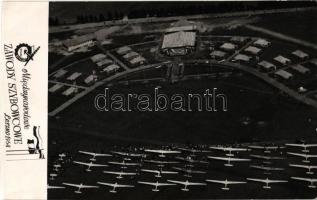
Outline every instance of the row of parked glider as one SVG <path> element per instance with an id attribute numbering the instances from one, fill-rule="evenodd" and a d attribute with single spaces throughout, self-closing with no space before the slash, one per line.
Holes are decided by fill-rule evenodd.
<path id="1" fill-rule="evenodd" d="M 104 170 L 103 173 L 115 175 L 117 179 L 121 179 L 125 176 L 135 176 L 141 173 L 152 173 L 157 178 L 161 177 L 165 174 L 174 174 L 183 173 L 185 177 L 190 177 L 194 174 L 206 174 L 205 171 L 191 169 L 196 164 L 209 164 L 209 159 L 225 161 L 225 167 L 233 167 L 232 162 L 247 162 L 253 159 L 258 159 L 262 160 L 264 165 L 250 165 L 251 168 L 265 171 L 265 174 L 270 174 L 270 171 L 280 171 L 285 170 L 285 168 L 269 166 L 273 160 L 281 160 L 286 158 L 281 156 L 274 156 L 270 155 L 271 151 L 275 151 L 286 148 L 286 146 L 293 147 L 302 147 L 302 153 L 286 152 L 288 155 L 293 156 L 304 157 L 303 164 L 289 164 L 290 167 L 303 168 L 307 170 L 306 174 L 311 175 L 315 173 L 311 169 L 317 169 L 317 165 L 308 165 L 310 158 L 316 158 L 317 155 L 311 154 L 309 148 L 317 147 L 317 144 L 285 144 L 285 146 L 251 145 L 244 147 L 234 147 L 210 146 L 208 150 L 203 150 L 191 148 L 159 149 L 142 149 L 142 153 L 114 151 L 110 153 L 98 153 L 86 151 L 79 151 L 79 153 L 91 156 L 89 162 L 73 161 L 76 164 L 86 166 L 86 171 L 90 172 L 92 167 L 97 167 L 120 166 L 120 171 L 108 170 Z M 268 184 L 279 183 L 285 183 L 289 180 L 278 180 L 266 178 L 265 179 L 253 178 L 246 178 L 246 180 L 239 181 L 237 180 L 226 180 L 207 179 L 203 182 L 197 182 L 167 179 L 166 181 L 155 181 L 151 182 L 145 181 L 137 181 L 137 184 L 153 186 L 152 191 L 155 192 L 159 191 L 159 187 L 165 187 L 178 185 L 182 185 L 181 191 L 189 191 L 189 186 L 205 186 L 209 183 L 223 184 L 222 190 L 229 190 L 228 185 L 239 184 L 245 184 L 250 181 L 259 182 L 264 184 L 263 189 L 269 189 L 272 187 Z M 97 182 L 97 185 L 86 185 L 82 183 L 78 184 L 73 183 L 63 182 L 63 186 L 48 186 L 48 189 L 63 189 L 67 186 L 77 188 L 74 193 L 81 193 L 81 189 L 98 188 L 102 186 L 111 187 L 110 193 L 116 193 L 118 188 L 133 188 L 135 185 L 113 183 L 109 182 Z M 226 151 L 225 157 L 217 156 L 206 156 L 207 160 L 195 159 L 196 153 L 208 153 L 212 150 Z M 250 151 L 253 149 L 262 149 L 265 155 L 249 154 L 249 158 L 239 158 L 235 156 L 234 152 L 246 151 Z M 144 163 L 150 163 L 156 165 L 160 169 L 150 169 L 142 168 L 138 171 L 132 172 L 125 172 L 124 169 L 131 167 L 142 167 Z M 95 163 L 97 157 L 111 157 L 116 155 L 124 159 L 121 161 L 109 161 L 105 164 Z M 297 181 L 305 181 L 309 183 L 308 188 L 317 188 L 314 184 L 317 180 L 317 178 L 298 177 L 296 176 L 290 178 Z M 167 154 L 176 155 L 184 152 L 188 152 L 187 156 L 171 156 L 175 160 L 163 160 L 158 158 L 165 158 Z M 185 167 L 177 167 L 173 165 L 181 162 L 186 162 Z M 58 172 L 61 164 L 53 164 L 54 171 Z M 172 165 L 170 170 L 163 170 L 162 168 L 167 165 Z M 59 154 L 59 160 L 63 160 L 66 154 Z M 135 158 L 139 158 L 140 162 L 131 162 Z M 157 159 L 152 159 L 153 154 L 157 155 Z M 54 175 L 50 174 L 51 180 L 54 180 Z"/>
<path id="2" fill-rule="evenodd" d="M 157 181 L 155 182 L 137 181 L 138 184 L 153 186 L 152 192 L 158 192 L 160 187 L 166 186 L 183 185 L 182 191 L 189 191 L 189 186 L 206 186 L 208 182 L 209 183 L 216 183 L 225 185 L 220 189 L 224 190 L 228 190 L 231 189 L 227 186 L 229 185 L 238 184 L 245 184 L 248 182 L 244 181 L 233 181 L 225 179 L 226 180 L 205 179 L 207 183 L 203 182 L 193 182 L 186 180 L 187 181 L 171 180 L 167 180 L 167 182 L 159 182 Z M 268 178 L 264 179 L 252 178 L 246 178 L 246 180 L 264 183 L 263 188 L 265 189 L 269 189 L 272 187 L 268 184 L 279 183 L 285 183 L 289 181 L 287 180 L 273 180 Z M 113 183 L 105 182 L 97 182 L 97 184 L 110 187 L 113 188 L 108 192 L 117 193 L 116 188 L 128 188 L 135 187 L 134 185 L 118 184 L 117 182 Z M 73 192 L 77 193 L 81 193 L 81 189 L 98 188 L 100 187 L 96 185 L 89 185 L 81 184 L 83 183 L 78 184 L 63 182 L 62 184 L 66 186 L 70 186 L 78 189 Z M 306 181 L 310 183 L 308 186 L 310 188 L 316 188 L 316 186 L 312 183 L 317 182 L 317 179 L 313 179 L 297 177 L 291 177 L 291 179 L 302 181 Z M 66 187 L 62 186 L 48 186 L 48 189 L 63 189 Z"/>

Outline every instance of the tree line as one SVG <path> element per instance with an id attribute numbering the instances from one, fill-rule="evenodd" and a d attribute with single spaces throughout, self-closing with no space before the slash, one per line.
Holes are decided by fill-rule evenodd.
<path id="1" fill-rule="evenodd" d="M 99 22 L 105 21 L 118 20 L 122 19 L 126 17 L 130 19 L 152 17 L 161 17 L 180 16 L 200 14 L 208 14 L 228 12 L 251 11 L 269 9 L 289 8 L 311 6 L 316 6 L 316 2 L 270 2 L 272 1 L 267 2 L 263 1 L 259 2 L 199 2 L 163 2 L 165 3 L 153 1 L 150 6 L 142 6 L 134 9 L 120 10 L 115 10 L 109 11 L 105 13 L 93 14 L 84 14 L 76 16 L 73 23 L 77 24 Z M 62 25 L 66 23 L 65 21 L 61 21 L 58 17 L 49 17 L 49 25 L 54 26 Z"/>

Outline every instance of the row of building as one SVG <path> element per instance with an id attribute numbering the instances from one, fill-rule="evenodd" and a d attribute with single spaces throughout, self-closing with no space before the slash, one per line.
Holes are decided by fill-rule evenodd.
<path id="1" fill-rule="evenodd" d="M 92 62 L 94 62 L 97 66 L 101 73 L 106 73 L 108 75 L 112 74 L 118 71 L 120 68 L 113 60 L 108 58 L 107 55 L 100 53 L 95 55 L 90 58 Z"/>
<path id="2" fill-rule="evenodd" d="M 83 73 L 79 72 L 74 72 L 72 73 L 66 77 L 66 79 L 67 81 L 72 83 L 77 81 L 81 76 L 82 78 Z M 89 75 L 88 76 L 84 78 L 84 82 L 88 85 L 89 85 L 94 82 L 97 81 L 98 77 L 96 73 L 94 71 L 93 74 Z M 68 70 L 62 69 L 60 69 L 53 75 L 54 79 L 60 79 L 64 77 L 68 72 Z"/>
<path id="3" fill-rule="evenodd" d="M 143 56 L 138 53 L 134 51 L 128 46 L 125 46 L 118 48 L 116 51 L 117 54 L 122 57 L 125 61 L 129 63 L 130 66 L 134 67 L 139 66 L 145 64 L 146 60 Z"/>
<path id="4" fill-rule="evenodd" d="M 90 57 L 90 60 L 97 65 L 97 69 L 92 68 L 92 73 L 86 77 L 82 77 L 84 73 L 80 72 L 72 72 L 70 75 L 68 70 L 66 69 L 61 69 L 56 72 L 52 77 L 56 80 L 60 79 L 65 78 L 66 81 L 72 83 L 76 83 L 80 77 L 81 77 L 83 81 L 86 85 L 90 85 L 94 83 L 98 80 L 98 75 L 97 71 L 102 74 L 102 73 L 106 73 L 108 75 L 112 74 L 116 72 L 121 68 L 112 61 L 114 60 L 108 59 L 106 55 L 100 53 Z M 60 89 L 61 85 L 57 84 L 48 90 L 51 92 L 54 92 L 59 89 Z"/>
<path id="5" fill-rule="evenodd" d="M 71 86 L 65 86 L 65 85 L 61 83 L 57 83 L 55 84 L 51 87 L 50 87 L 48 91 L 51 93 L 55 93 L 61 90 L 65 87 L 66 87 L 68 88 L 64 90 L 60 93 L 64 96 L 68 97 L 77 93 L 79 89 L 77 87 Z"/>
<path id="6" fill-rule="evenodd" d="M 245 37 L 236 36 L 231 38 L 229 42 L 226 42 L 222 44 L 219 48 L 219 50 L 215 50 L 210 53 L 211 58 L 218 60 L 222 60 L 223 59 L 229 54 L 230 54 L 235 51 L 238 50 L 239 46 L 249 40 L 249 38 Z M 270 42 L 266 40 L 262 39 L 258 39 L 250 46 L 244 49 L 245 54 L 239 54 L 233 59 L 237 61 L 249 62 L 249 61 L 253 56 L 257 56 L 262 52 L 262 48 L 264 48 L 270 46 Z"/>
<path id="7" fill-rule="evenodd" d="M 262 49 L 268 47 L 272 44 L 268 41 L 263 39 L 257 39 L 251 45 L 244 49 L 242 53 L 235 55 L 231 61 L 249 64 L 252 59 L 256 58 L 257 65 L 262 71 L 267 72 L 274 71 L 274 74 L 279 77 L 286 80 L 293 78 L 293 74 L 287 71 L 282 69 L 278 69 L 276 65 L 268 61 L 264 60 L 258 62 L 260 58 L 259 59 L 259 54 L 264 50 Z M 249 39 L 245 37 L 232 37 L 229 42 L 224 43 L 218 48 L 221 50 L 215 50 L 210 53 L 211 58 L 218 60 L 222 60 L 224 59 L 238 49 L 239 45 L 236 44 L 243 44 Z M 305 74 L 310 73 L 310 69 L 300 64 L 291 65 L 292 61 L 288 58 L 282 55 L 279 55 L 273 58 L 274 61 L 282 66 L 290 65 L 289 68 L 301 74 Z M 290 54 L 300 60 L 305 60 L 309 58 L 308 54 L 300 50 L 295 50 Z"/>

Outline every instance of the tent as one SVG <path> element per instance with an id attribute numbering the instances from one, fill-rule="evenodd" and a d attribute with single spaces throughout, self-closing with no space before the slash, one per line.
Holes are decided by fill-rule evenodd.
<path id="1" fill-rule="evenodd" d="M 235 56 L 233 60 L 238 61 L 249 62 L 251 58 L 251 57 L 248 56 L 243 54 L 239 54 Z"/>
<path id="2" fill-rule="evenodd" d="M 96 63 L 98 67 L 105 66 L 103 65 L 108 65 L 113 63 L 113 61 L 109 59 L 105 59 L 103 60 L 102 60 L 97 63 Z"/>
<path id="3" fill-rule="evenodd" d="M 268 41 L 263 39 L 259 39 L 257 40 L 253 43 L 253 44 L 257 46 L 266 47 L 268 47 L 271 43 Z"/>
<path id="4" fill-rule="evenodd" d="M 90 58 L 92 61 L 93 62 L 95 63 L 101 61 L 101 60 L 106 58 L 106 55 L 104 54 L 97 54 L 95 55 Z"/>
<path id="5" fill-rule="evenodd" d="M 50 87 L 48 91 L 51 93 L 53 93 L 62 88 L 64 86 L 62 84 L 58 83 L 56 84 L 51 87 Z"/>
<path id="6" fill-rule="evenodd" d="M 273 64 L 267 61 L 264 60 L 258 63 L 258 65 L 264 69 L 267 70 L 276 70 L 276 66 Z"/>
<path id="7" fill-rule="evenodd" d="M 130 59 L 130 64 L 133 65 L 141 64 L 141 65 L 145 62 L 145 58 L 141 57 L 143 56 L 140 56 L 136 57 L 131 60 Z"/>
<path id="8" fill-rule="evenodd" d="M 221 45 L 220 48 L 226 50 L 234 50 L 236 47 L 237 46 L 231 43 L 225 43 Z"/>
<path id="9" fill-rule="evenodd" d="M 75 87 L 71 87 L 69 88 L 62 93 L 63 95 L 68 96 L 69 96 L 77 92 L 78 89 Z"/>
<path id="10" fill-rule="evenodd" d="M 54 75 L 54 78 L 60 78 L 65 75 L 68 71 L 63 69 L 58 70 Z"/>
<path id="11" fill-rule="evenodd" d="M 211 51 L 210 56 L 213 58 L 224 58 L 226 54 L 225 52 L 216 50 L 212 52 Z"/>
<path id="12" fill-rule="evenodd" d="M 305 59 L 309 57 L 310 56 L 306 53 L 300 50 L 297 50 L 293 52 L 291 53 L 299 58 L 304 59 Z"/>
<path id="13" fill-rule="evenodd" d="M 257 55 L 261 50 L 262 49 L 252 46 L 248 46 L 250 47 L 247 47 L 244 51 L 248 52 L 252 54 Z"/>
<path id="14" fill-rule="evenodd" d="M 291 68 L 300 73 L 303 74 L 309 73 L 311 71 L 309 69 L 299 64 L 291 66 Z"/>
<path id="15" fill-rule="evenodd" d="M 66 79 L 72 81 L 73 81 L 77 79 L 78 77 L 82 75 L 82 74 L 83 73 L 75 72 Z"/>
<path id="16" fill-rule="evenodd" d="M 275 76 L 276 75 L 283 78 L 284 79 L 288 80 L 289 79 L 293 77 L 294 76 L 290 73 L 284 70 L 279 70 L 275 72 Z"/>
<path id="17" fill-rule="evenodd" d="M 123 58 L 127 60 L 137 56 L 140 55 L 136 52 L 132 51 L 128 53 L 123 56 Z"/>
<path id="18" fill-rule="evenodd" d="M 120 55 L 123 55 L 129 52 L 129 51 L 133 51 L 132 50 L 131 48 L 127 46 L 124 46 L 119 48 L 115 51 Z"/>
<path id="19" fill-rule="evenodd" d="M 102 70 L 104 72 L 111 73 L 116 71 L 119 70 L 120 67 L 118 65 L 114 64 L 113 64 L 111 65 L 110 65 L 106 67 Z"/>
<path id="20" fill-rule="evenodd" d="M 274 60 L 284 65 L 288 65 L 287 64 L 291 63 L 291 60 L 280 55 L 278 55 L 278 56 L 274 58 Z"/>

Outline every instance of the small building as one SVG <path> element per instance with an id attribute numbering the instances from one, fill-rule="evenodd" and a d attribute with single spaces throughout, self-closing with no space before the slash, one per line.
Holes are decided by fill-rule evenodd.
<path id="1" fill-rule="evenodd" d="M 79 36 L 75 38 L 66 40 L 63 43 L 63 45 L 68 49 L 66 50 L 71 51 L 84 47 L 89 47 L 94 45 L 95 44 L 94 42 L 95 38 L 94 34 L 86 34 L 88 35 Z"/>
<path id="2" fill-rule="evenodd" d="M 64 96 L 69 96 L 73 94 L 77 93 L 78 89 L 75 87 L 71 87 L 69 88 L 62 93 Z"/>
<path id="3" fill-rule="evenodd" d="M 274 74 L 286 80 L 288 80 L 292 78 L 294 76 L 292 74 L 284 70 L 279 70 L 274 73 Z"/>
<path id="4" fill-rule="evenodd" d="M 246 62 L 244 63 L 246 63 L 250 61 L 251 57 L 248 56 L 244 54 L 239 54 L 235 56 L 232 61 Z"/>
<path id="5" fill-rule="evenodd" d="M 291 60 L 280 55 L 278 55 L 278 56 L 274 58 L 274 60 L 284 65 L 290 64 L 291 62 Z"/>
<path id="6" fill-rule="evenodd" d="M 291 66 L 291 68 L 298 72 L 302 74 L 305 74 L 310 73 L 310 70 L 307 68 L 299 64 Z"/>
<path id="7" fill-rule="evenodd" d="M 51 87 L 50 87 L 48 91 L 51 93 L 54 93 L 63 87 L 63 84 L 58 83 L 56 84 L 55 84 Z"/>
<path id="8" fill-rule="evenodd" d="M 55 78 L 60 78 L 64 76 L 68 71 L 63 69 L 61 69 L 57 71 L 53 76 Z"/>
<path id="9" fill-rule="evenodd" d="M 106 59 L 102 60 L 95 64 L 98 66 L 99 67 L 100 67 L 114 63 L 113 62 L 113 60 L 109 59 Z"/>
<path id="10" fill-rule="evenodd" d="M 267 61 L 263 60 L 264 61 L 259 62 L 257 65 L 262 69 L 266 71 L 269 71 L 276 70 L 276 66 L 273 64 Z"/>
<path id="11" fill-rule="evenodd" d="M 93 56 L 90 58 L 92 62 L 96 63 L 106 58 L 107 56 L 104 54 L 100 54 L 102 53 L 98 54 L 97 54 Z"/>
<path id="12" fill-rule="evenodd" d="M 293 55 L 301 59 L 305 59 L 309 58 L 309 55 L 306 53 L 300 50 L 295 50 L 297 51 L 292 52 L 292 56 Z"/>
<path id="13" fill-rule="evenodd" d="M 82 75 L 82 73 L 76 72 L 74 72 L 74 73 L 70 75 L 67 79 L 67 80 L 72 81 L 76 80 L 76 79 Z"/>
<path id="14" fill-rule="evenodd" d="M 245 37 L 237 36 L 233 36 L 230 40 L 232 42 L 239 43 L 243 43 L 249 38 Z"/>
<path id="15" fill-rule="evenodd" d="M 102 70 L 102 72 L 106 72 L 108 74 L 114 73 L 120 69 L 121 68 L 117 65 L 115 64 L 111 64 L 113 65 L 110 65 L 106 67 Z"/>
<path id="16" fill-rule="evenodd" d="M 115 51 L 120 55 L 123 55 L 128 53 L 129 52 L 133 50 L 131 48 L 127 46 L 124 46 L 119 48 Z"/>
<path id="17" fill-rule="evenodd" d="M 97 76 L 95 75 L 90 75 L 84 79 L 84 82 L 88 85 L 90 85 L 91 84 L 97 80 Z"/>
<path id="18" fill-rule="evenodd" d="M 264 39 L 260 39 L 256 40 L 253 44 L 257 46 L 263 47 L 267 47 L 270 46 L 271 43 L 268 41 Z"/>
<path id="19" fill-rule="evenodd" d="M 244 51 L 245 51 L 254 55 L 257 55 L 261 50 L 262 49 L 252 46 L 247 47 Z"/>
<path id="20" fill-rule="evenodd" d="M 220 48 L 224 50 L 230 51 L 235 50 L 237 46 L 231 43 L 225 43 L 221 45 Z"/>
<path id="21" fill-rule="evenodd" d="M 129 60 L 135 57 L 139 56 L 140 55 L 136 52 L 132 51 L 128 53 L 123 56 L 123 57 L 125 60 Z"/>
<path id="22" fill-rule="evenodd" d="M 211 58 L 216 59 L 222 59 L 226 56 L 226 52 L 216 50 L 210 53 Z"/>
<path id="23" fill-rule="evenodd" d="M 144 57 L 140 56 L 136 57 L 129 61 L 132 66 L 141 65 L 143 65 L 145 61 L 146 61 Z"/>

